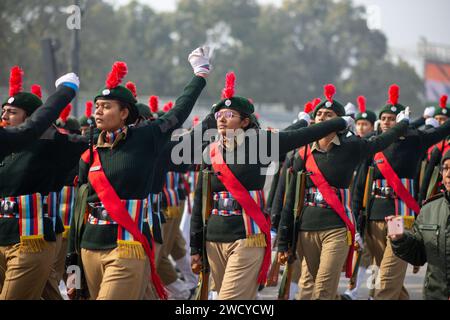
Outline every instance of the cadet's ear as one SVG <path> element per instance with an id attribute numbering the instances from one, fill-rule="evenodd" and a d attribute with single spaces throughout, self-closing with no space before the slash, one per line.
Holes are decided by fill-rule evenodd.
<path id="1" fill-rule="evenodd" d="M 243 129 L 246 129 L 250 124 L 250 120 L 249 118 L 245 118 L 241 121 L 241 125 Z"/>

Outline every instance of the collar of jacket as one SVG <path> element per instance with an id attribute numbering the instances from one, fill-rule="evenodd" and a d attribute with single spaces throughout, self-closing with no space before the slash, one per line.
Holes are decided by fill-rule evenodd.
<path id="1" fill-rule="evenodd" d="M 245 131 L 241 130 L 238 130 L 240 131 L 236 134 L 228 138 L 232 138 L 230 139 L 229 139 L 223 136 L 219 136 L 219 143 L 221 147 L 228 151 L 230 151 L 234 149 L 238 146 L 242 145 L 242 144 L 245 140 Z"/>
<path id="2" fill-rule="evenodd" d="M 128 129 L 127 125 L 113 132 L 103 131 L 100 134 L 98 138 L 97 144 L 97 148 L 114 148 L 118 143 L 126 138 L 128 130 Z"/>
<path id="3" fill-rule="evenodd" d="M 320 152 L 325 153 L 328 151 L 326 150 L 321 149 L 318 142 L 316 140 L 311 147 L 311 152 L 313 152 L 315 150 Z M 338 147 L 341 143 L 338 135 L 336 134 L 332 140 L 331 140 L 329 145 L 333 145 L 331 144 L 338 145 Z"/>

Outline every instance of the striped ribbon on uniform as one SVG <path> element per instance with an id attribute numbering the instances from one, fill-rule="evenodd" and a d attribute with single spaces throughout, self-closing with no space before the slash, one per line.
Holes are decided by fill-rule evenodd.
<path id="1" fill-rule="evenodd" d="M 15 202 L 17 203 L 17 207 L 19 215 L 19 233 L 21 237 L 32 237 L 37 236 L 39 237 L 44 235 L 44 219 L 43 208 L 43 199 L 40 193 L 36 193 L 29 195 L 24 195 L 15 197 Z"/>
<path id="2" fill-rule="evenodd" d="M 56 226 L 56 221 L 59 210 L 59 196 L 58 192 L 51 192 L 46 196 L 44 196 L 44 204 L 45 204 L 47 208 L 46 212 L 44 212 L 44 216 L 50 218 L 52 222 L 54 230 Z"/>
<path id="3" fill-rule="evenodd" d="M 245 210 L 235 209 L 237 210 L 224 210 L 212 209 L 211 213 L 212 215 L 229 216 L 238 215 L 242 215 L 246 232 L 247 237 L 251 235 L 262 234 L 262 232 L 260 228 L 250 216 L 245 213 Z M 254 191 L 249 191 L 249 193 L 252 198 L 262 210 L 265 208 L 265 198 L 263 190 L 258 190 Z M 217 201 L 220 199 L 234 199 L 230 192 L 226 191 L 222 191 L 218 192 L 213 192 L 213 200 Z"/>
<path id="4" fill-rule="evenodd" d="M 167 207 L 178 207 L 180 202 L 179 197 L 178 191 L 179 181 L 179 174 L 178 172 L 174 172 L 170 171 L 172 172 L 167 172 L 165 182 L 165 184 L 163 188 L 163 192 L 165 196 L 167 205 Z"/>
<path id="5" fill-rule="evenodd" d="M 59 213 L 63 223 L 64 227 L 66 228 L 70 226 L 73 214 L 74 207 L 75 201 L 75 195 L 76 191 L 75 187 L 71 186 L 64 186 L 61 190 L 59 194 Z"/>
<path id="6" fill-rule="evenodd" d="M 406 216 L 410 216 L 415 217 L 414 211 L 407 206 L 404 201 L 402 201 L 396 194 L 393 198 L 395 205 L 395 215 Z M 401 179 L 400 179 L 402 184 L 407 190 L 411 195 L 414 194 L 414 179 L 403 178 Z M 389 186 L 386 179 L 378 179 L 373 182 L 373 186 L 374 188 L 378 188 L 389 187 Z"/>
<path id="7" fill-rule="evenodd" d="M 339 188 L 331 187 L 336 193 L 338 197 L 343 205 L 345 212 L 351 223 L 355 224 L 355 219 L 352 212 L 351 207 L 351 194 L 349 189 Z M 305 205 L 308 206 L 318 207 L 331 209 L 324 199 L 321 204 L 313 201 L 305 201 Z M 306 192 L 308 195 L 312 195 L 320 193 L 319 189 L 316 187 L 309 187 Z"/>
<path id="8" fill-rule="evenodd" d="M 187 179 L 189 183 L 190 188 L 190 192 L 193 193 L 195 192 L 195 189 L 198 181 L 199 171 L 189 171 L 187 174 Z"/>
<path id="9" fill-rule="evenodd" d="M 133 220 L 137 225 L 139 230 L 142 232 L 143 228 L 143 222 L 146 217 L 145 214 L 146 207 L 146 203 L 147 199 L 142 200 L 120 200 L 125 206 L 130 215 Z M 129 232 L 124 228 L 119 225 L 118 228 L 118 235 L 117 239 L 125 241 L 136 241 L 130 232 Z"/>

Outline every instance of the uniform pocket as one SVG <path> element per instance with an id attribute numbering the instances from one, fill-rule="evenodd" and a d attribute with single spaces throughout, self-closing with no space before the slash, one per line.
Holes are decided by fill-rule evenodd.
<path id="1" fill-rule="evenodd" d="M 419 225 L 419 227 L 420 232 L 421 231 L 425 247 L 428 248 L 438 256 L 439 256 L 439 240 L 440 226 L 436 224 L 423 224 Z"/>

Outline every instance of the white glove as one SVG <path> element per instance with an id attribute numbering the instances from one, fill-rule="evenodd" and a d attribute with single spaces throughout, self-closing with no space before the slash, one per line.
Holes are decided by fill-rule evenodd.
<path id="1" fill-rule="evenodd" d="M 198 75 L 200 73 L 206 74 L 208 75 L 210 71 L 211 68 L 209 58 L 209 53 L 210 49 L 208 46 L 204 46 L 196 49 L 189 55 L 188 60 L 192 67 L 194 72 L 194 74 Z"/>
<path id="2" fill-rule="evenodd" d="M 349 116 L 345 116 L 341 117 L 347 122 L 347 124 L 346 128 L 351 131 L 354 132 L 355 130 L 355 122 L 353 118 Z"/>
<path id="3" fill-rule="evenodd" d="M 309 125 L 311 121 L 311 118 L 308 113 L 307 113 L 303 111 L 302 111 L 298 113 L 298 120 L 305 120 L 308 124 Z"/>
<path id="4" fill-rule="evenodd" d="M 427 125 L 431 126 L 435 128 L 439 127 L 439 123 L 435 118 L 431 117 L 432 118 L 427 118 L 425 121 L 425 125 Z"/>
<path id="5" fill-rule="evenodd" d="M 354 104 L 353 106 L 353 104 L 349 102 L 344 108 L 345 108 L 345 113 L 347 116 L 351 115 L 355 115 L 356 113 L 356 108 Z"/>
<path id="6" fill-rule="evenodd" d="M 363 240 L 362 239 L 359 233 L 357 231 L 355 234 L 355 243 L 357 243 L 360 249 L 363 250 L 364 248 Z"/>
<path id="7" fill-rule="evenodd" d="M 374 124 L 374 131 L 378 131 L 378 128 L 380 124 L 380 120 L 376 120 Z"/>
<path id="8" fill-rule="evenodd" d="M 403 110 L 398 114 L 396 118 L 396 122 L 398 123 L 403 120 L 406 120 L 409 124 L 410 116 L 410 108 L 408 107 L 406 107 L 405 110 Z"/>
<path id="9" fill-rule="evenodd" d="M 66 85 L 69 87 L 70 87 L 76 91 L 78 90 L 80 83 L 79 77 L 74 73 L 67 73 L 56 80 L 55 85 L 57 87 L 62 84 L 62 85 Z"/>
<path id="10" fill-rule="evenodd" d="M 425 109 L 423 115 L 423 116 L 425 119 L 432 118 L 434 116 L 435 112 L 435 107 L 431 106 L 426 108 Z"/>

